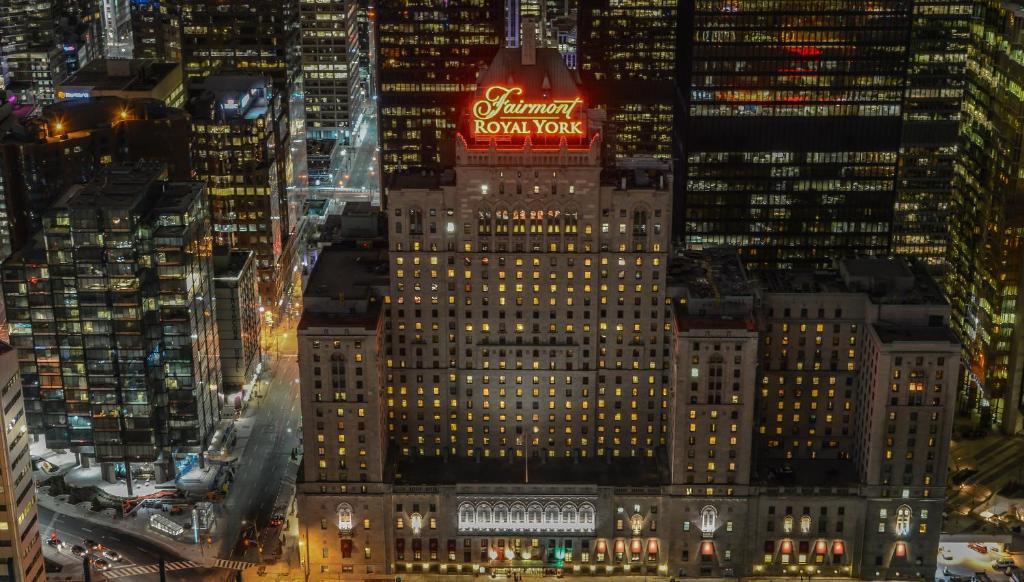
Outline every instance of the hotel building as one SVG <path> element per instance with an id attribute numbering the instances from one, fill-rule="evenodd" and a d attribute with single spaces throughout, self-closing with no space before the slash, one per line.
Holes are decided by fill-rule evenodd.
<path id="1" fill-rule="evenodd" d="M 389 195 L 387 251 L 367 245 L 324 250 L 310 277 L 298 342 L 303 409 L 304 479 L 297 488 L 304 566 L 311 581 L 389 573 L 544 573 L 715 577 L 812 575 L 872 579 L 926 576 L 934 572 L 959 353 L 940 290 L 919 265 L 897 260 L 848 260 L 832 271 L 808 271 L 780 280 L 749 278 L 735 253 L 714 249 L 673 258 L 669 251 L 673 185 L 667 174 L 604 169 L 599 124 L 580 98 L 579 81 L 555 49 L 537 49 L 527 40 L 520 49 L 502 49 L 479 78 L 479 90 L 465 106 L 452 171 L 397 176 Z"/>

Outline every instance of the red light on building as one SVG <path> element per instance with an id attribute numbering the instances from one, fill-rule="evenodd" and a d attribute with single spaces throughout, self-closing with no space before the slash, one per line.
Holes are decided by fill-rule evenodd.
<path id="1" fill-rule="evenodd" d="M 709 556 L 714 555 L 714 547 L 713 542 L 709 541 L 703 541 L 701 544 L 700 553 L 704 556 Z"/>
<path id="2" fill-rule="evenodd" d="M 907 552 L 906 543 L 904 542 L 897 542 L 895 548 L 895 557 L 905 557 Z"/>
<path id="3" fill-rule="evenodd" d="M 481 98 L 473 102 L 470 109 L 471 115 L 471 132 L 476 137 L 549 136 L 563 136 L 580 137 L 586 134 L 584 122 L 580 114 L 583 103 L 582 98 L 578 96 L 571 99 L 553 99 L 549 101 L 529 101 L 523 100 L 523 88 L 494 85 L 485 89 Z"/>
<path id="4" fill-rule="evenodd" d="M 845 550 L 845 546 L 843 541 L 838 540 L 833 542 L 832 549 L 832 554 L 835 556 L 840 556 L 844 554 Z"/>

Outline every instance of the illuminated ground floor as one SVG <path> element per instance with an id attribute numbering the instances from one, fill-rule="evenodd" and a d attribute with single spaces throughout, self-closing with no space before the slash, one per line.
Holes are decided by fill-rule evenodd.
<path id="1" fill-rule="evenodd" d="M 898 489 L 895 497 L 863 488 L 767 487 L 609 487 L 582 485 L 461 485 L 307 484 L 299 485 L 300 557 L 312 581 L 408 574 L 485 575 L 648 576 L 721 578 L 803 576 L 883 580 L 931 577 L 935 568 L 942 513 L 942 496 L 913 497 Z"/>

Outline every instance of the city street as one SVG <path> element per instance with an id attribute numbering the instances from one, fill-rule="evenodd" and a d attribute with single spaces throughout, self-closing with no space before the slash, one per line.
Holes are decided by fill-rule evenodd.
<path id="1" fill-rule="evenodd" d="M 298 470 L 291 456 L 293 449 L 299 446 L 300 407 L 298 401 L 298 375 L 293 342 L 282 341 L 277 351 L 271 352 L 271 376 L 250 406 L 256 406 L 254 427 L 246 445 L 231 491 L 226 499 L 225 508 L 229 516 L 220 532 L 220 556 L 257 562 L 259 555 L 253 547 L 245 556 L 235 547 L 243 528 L 254 522 L 260 530 L 266 527 L 274 511 L 274 503 L 285 479 L 286 470 Z M 279 327 L 274 333 L 294 335 L 293 329 Z"/>
<path id="2" fill-rule="evenodd" d="M 992 567 L 997 560 L 1003 560 L 1012 559 L 1018 568 L 1023 564 L 1020 556 L 1013 556 L 1003 553 L 1001 544 L 988 543 L 980 544 L 969 544 L 975 547 L 969 547 L 968 543 L 954 543 L 944 542 L 939 549 L 938 568 L 936 578 L 943 577 L 946 571 L 951 575 L 965 577 L 969 577 L 976 572 L 985 572 L 995 582 L 1000 582 L 1008 580 L 1003 570 L 998 570 Z M 977 551 L 983 548 L 986 552 Z"/>
<path id="3" fill-rule="evenodd" d="M 957 491 L 955 483 L 946 504 L 948 512 L 964 515 L 968 513 L 1011 481 L 1024 482 L 1024 467 L 1019 460 L 1024 457 L 1024 439 L 994 435 L 982 439 L 954 441 L 951 446 L 950 459 L 951 470 L 956 471 L 972 469 L 977 471 L 965 480 Z"/>

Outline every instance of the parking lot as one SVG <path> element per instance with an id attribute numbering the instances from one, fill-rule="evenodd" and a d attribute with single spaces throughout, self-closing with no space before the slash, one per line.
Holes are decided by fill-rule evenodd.
<path id="1" fill-rule="evenodd" d="M 939 552 L 936 579 L 949 579 L 949 575 L 962 577 L 969 579 L 976 572 L 985 572 L 993 582 L 1007 582 L 1010 578 L 1002 571 L 994 568 L 995 563 L 1000 560 L 1012 559 L 1018 568 L 1024 563 L 1020 556 L 1014 556 L 1004 552 L 1003 544 L 989 542 L 972 544 L 956 542 L 945 542 L 940 545 Z"/>

